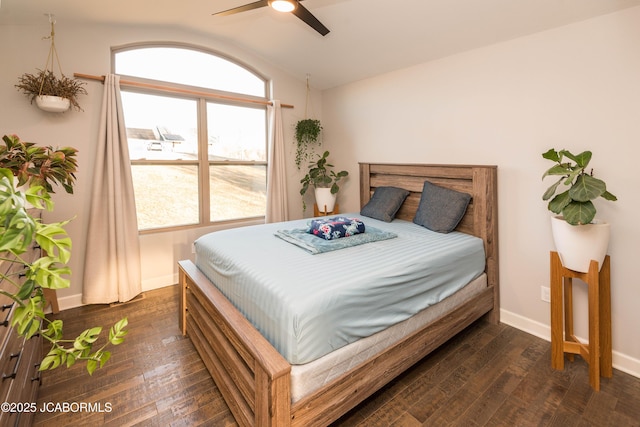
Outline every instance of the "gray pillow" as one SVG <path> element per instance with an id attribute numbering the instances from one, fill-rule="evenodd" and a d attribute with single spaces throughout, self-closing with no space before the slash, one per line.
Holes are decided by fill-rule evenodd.
<path id="1" fill-rule="evenodd" d="M 370 201 L 362 208 L 360 214 L 369 217 L 387 222 L 392 221 L 406 198 L 409 194 L 409 191 L 401 188 L 393 187 L 377 187 Z"/>
<path id="2" fill-rule="evenodd" d="M 425 181 L 418 209 L 415 215 L 413 222 L 434 231 L 444 233 L 448 233 L 454 230 L 464 215 L 471 198 L 469 194 L 446 188 L 435 185 L 427 181 Z"/>

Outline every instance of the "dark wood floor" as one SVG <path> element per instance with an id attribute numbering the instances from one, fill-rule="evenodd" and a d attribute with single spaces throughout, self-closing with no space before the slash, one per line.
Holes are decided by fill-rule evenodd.
<path id="1" fill-rule="evenodd" d="M 612 379 L 603 379 L 600 392 L 596 393 L 588 386 L 588 367 L 580 357 L 573 363 L 567 363 L 564 372 L 550 369 L 550 343 L 508 326 L 480 322 L 473 325 L 337 422 L 334 426 L 439 426 L 443 425 L 486 426 L 640 426 L 640 379 L 616 370 Z M 133 426 L 231 426 L 235 424 L 229 411 L 189 340 L 182 337 L 177 326 L 178 294 L 175 286 L 146 293 L 132 302 L 113 306 L 89 306 L 66 311 L 55 317 L 64 319 L 66 332 L 70 335 L 92 326 L 110 325 L 124 316 L 128 316 L 130 332 L 124 344 L 115 348 L 110 362 L 90 377 L 81 365 L 44 373 L 39 394 L 38 408 L 44 403 L 98 403 L 107 410 L 100 412 L 37 413 L 34 425 L 59 426 Z"/>

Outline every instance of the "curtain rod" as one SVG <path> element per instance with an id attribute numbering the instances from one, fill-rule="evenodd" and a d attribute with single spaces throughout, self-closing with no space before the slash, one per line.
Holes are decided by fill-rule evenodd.
<path id="1" fill-rule="evenodd" d="M 219 94 L 214 94 L 206 92 L 195 91 L 186 89 L 173 88 L 165 86 L 145 83 L 127 80 L 120 80 L 120 84 L 124 86 L 145 88 L 150 89 L 157 89 L 170 92 L 191 95 L 201 96 L 226 100 L 263 105 L 272 105 L 272 101 L 264 101 L 232 96 L 228 96 Z M 78 73 L 74 73 L 74 77 L 79 78 L 99 81 L 103 83 L 105 80 L 105 76 L 100 76 Z M 294 105 L 285 104 L 281 104 L 281 108 L 294 108 Z"/>

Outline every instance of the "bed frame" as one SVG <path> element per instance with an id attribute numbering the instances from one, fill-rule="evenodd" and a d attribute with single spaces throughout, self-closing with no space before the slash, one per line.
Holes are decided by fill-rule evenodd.
<path id="1" fill-rule="evenodd" d="M 291 366 L 269 343 L 189 260 L 179 262 L 179 280 L 182 291 L 180 314 L 180 329 L 191 339 L 239 425 L 244 426 L 325 426 L 336 420 L 390 381 L 476 320 L 484 316 L 491 322 L 499 323 L 499 313 L 497 199 L 497 168 L 492 166 L 401 164 L 360 163 L 360 198 L 361 206 L 368 202 L 376 187 L 393 186 L 405 188 L 411 192 L 396 217 L 412 220 L 418 206 L 424 181 L 466 192 L 472 195 L 471 203 L 457 230 L 481 237 L 484 242 L 486 258 L 487 289 L 455 310 L 436 320 L 301 400 L 291 404 L 290 385 Z"/>

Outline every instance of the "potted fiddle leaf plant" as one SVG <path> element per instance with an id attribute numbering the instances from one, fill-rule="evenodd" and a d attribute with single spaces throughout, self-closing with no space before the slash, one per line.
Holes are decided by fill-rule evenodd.
<path id="1" fill-rule="evenodd" d="M 54 205 L 50 195 L 52 184 L 63 185 L 67 192 L 72 193 L 75 180 L 77 150 L 70 148 L 55 149 L 21 141 L 16 135 L 3 136 L 4 146 L 0 145 L 0 260 L 3 264 L 0 276 L 4 286 L 0 293 L 12 300 L 11 311 L 7 317 L 16 332 L 27 339 L 39 334 L 51 347 L 41 363 L 39 370 L 53 369 L 62 366 L 70 367 L 78 361 L 86 362 L 87 371 L 91 374 L 109 360 L 111 354 L 105 347 L 122 343 L 126 334 L 127 319 L 123 318 L 111 327 L 107 337 L 98 348 L 102 327 L 88 328 L 74 339 L 63 339 L 63 324 L 61 320 L 49 320 L 44 313 L 47 303 L 43 289 L 62 289 L 70 286 L 68 262 L 71 255 L 71 241 L 64 228 L 68 221 L 44 223 L 36 212 L 43 209 L 52 210 Z M 23 255 L 36 244 L 43 248 L 40 257 L 31 261 Z M 21 268 L 3 268 L 14 264 Z M 34 207 L 28 209 L 28 202 Z"/>
<path id="2" fill-rule="evenodd" d="M 314 146 L 319 144 L 319 137 L 322 130 L 321 122 L 316 119 L 311 119 L 307 118 L 297 122 L 295 127 L 296 153 L 295 162 L 298 169 L 300 169 L 302 164 L 310 161 Z"/>
<path id="3" fill-rule="evenodd" d="M 332 169 L 334 166 L 328 162 L 329 151 L 325 151 L 322 156 L 318 155 L 318 159 L 314 162 L 309 163 L 309 168 L 307 174 L 299 181 L 302 185 L 300 192 L 301 196 L 305 195 L 310 186 L 314 187 L 315 200 L 318 208 L 324 212 L 333 212 L 339 187 L 338 182 L 348 176 L 348 171 L 342 171 L 336 172 Z M 306 205 L 303 198 L 303 208 L 306 209 Z"/>
<path id="4" fill-rule="evenodd" d="M 601 267 L 607 251 L 610 235 L 610 223 L 596 218 L 596 208 L 592 200 L 600 198 L 610 201 L 616 201 L 617 197 L 608 191 L 604 181 L 593 176 L 593 171 L 586 172 L 592 157 L 592 151 L 585 151 L 576 155 L 567 150 L 559 150 L 551 149 L 542 154 L 543 158 L 551 161 L 555 164 L 543 174 L 543 179 L 549 176 L 557 176 L 557 180 L 544 192 L 542 199 L 548 202 L 548 209 L 556 215 L 552 217 L 552 232 L 557 251 L 564 267 L 581 272 L 588 272 L 590 260 L 596 260 Z"/>
<path id="5" fill-rule="evenodd" d="M 29 98 L 32 104 L 35 100 L 37 106 L 45 111 L 54 112 L 62 112 L 67 111 L 71 105 L 78 111 L 82 110 L 78 102 L 78 96 L 87 94 L 85 87 L 85 83 L 74 78 L 70 78 L 64 75 L 56 76 L 52 70 L 39 70 L 35 73 L 26 73 L 19 77 L 18 83 L 14 86 L 23 92 Z"/>

